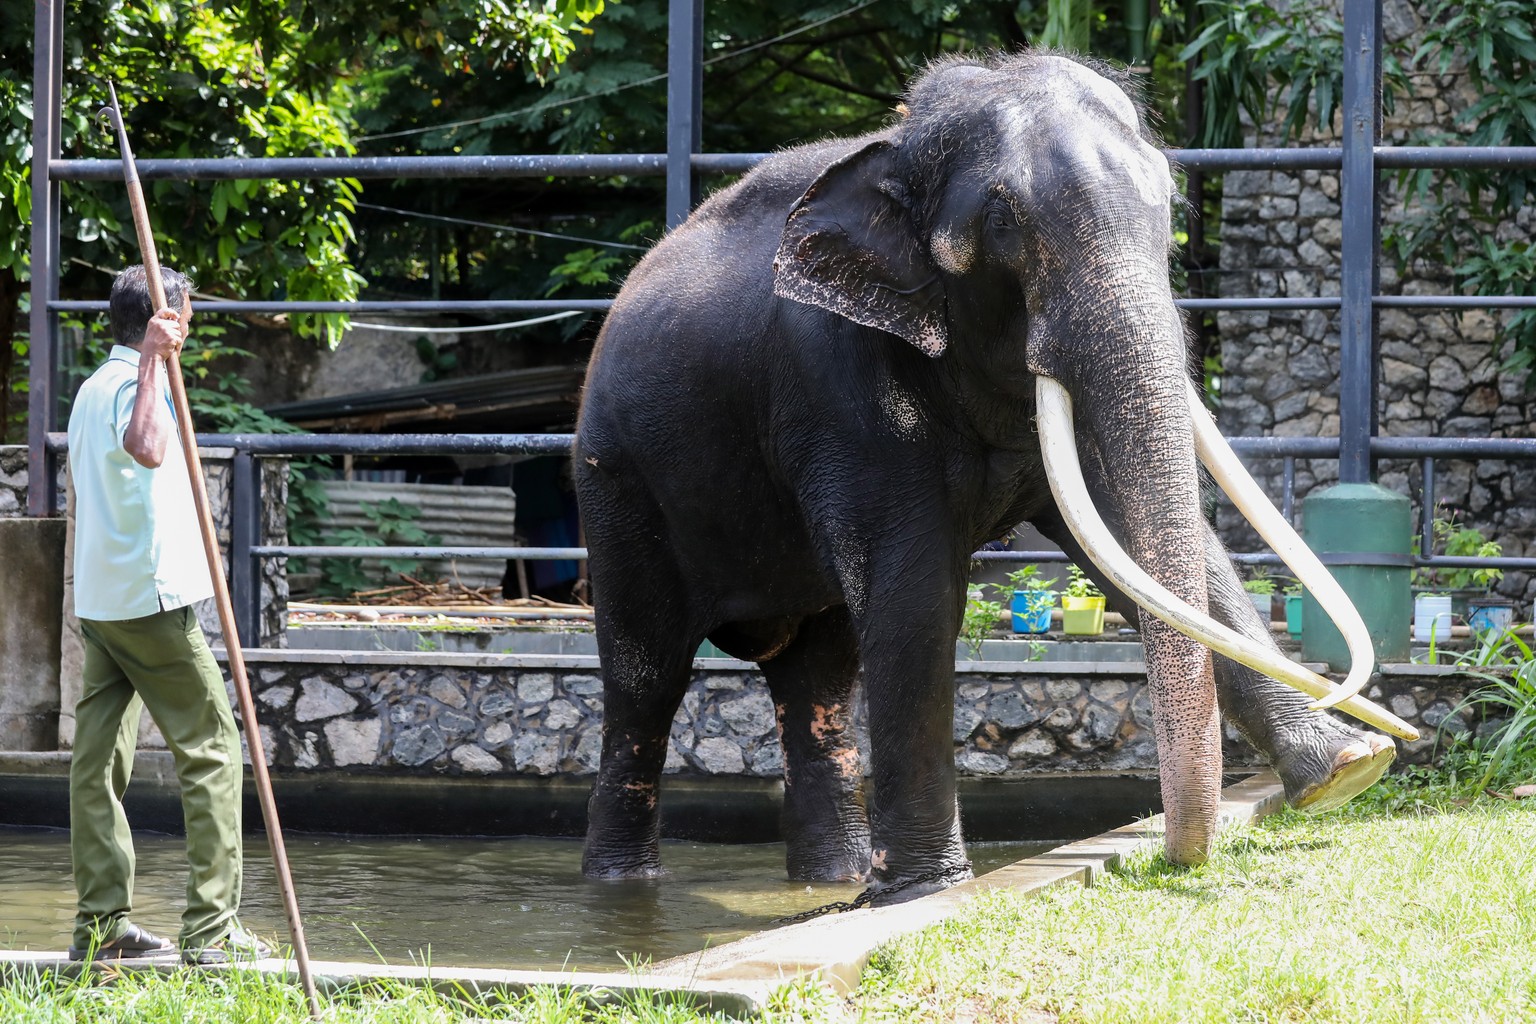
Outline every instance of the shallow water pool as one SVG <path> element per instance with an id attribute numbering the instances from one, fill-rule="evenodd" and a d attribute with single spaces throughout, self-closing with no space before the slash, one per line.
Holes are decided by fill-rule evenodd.
<path id="1" fill-rule="evenodd" d="M 792 883 L 785 880 L 782 844 L 742 845 L 665 842 L 662 857 L 671 874 L 658 880 L 612 882 L 584 879 L 580 873 L 581 842 L 573 839 L 360 837 L 288 834 L 287 850 L 313 959 L 432 963 L 462 967 L 619 969 L 636 958 L 656 961 L 737 939 L 789 914 L 858 895 L 862 885 Z M 0 827 L 0 949 L 60 950 L 68 944 L 74 909 L 67 831 Z M 184 900 L 185 862 L 182 837 L 138 833 L 134 921 L 174 938 Z M 266 841 L 258 836 L 247 841 L 242 922 L 260 935 L 286 937 L 287 931 Z M 968 849 L 978 874 L 1049 849 L 1054 843 L 973 843 Z"/>

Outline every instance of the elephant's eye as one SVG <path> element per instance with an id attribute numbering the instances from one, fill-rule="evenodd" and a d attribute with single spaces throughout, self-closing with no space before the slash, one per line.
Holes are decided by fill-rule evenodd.
<path id="1" fill-rule="evenodd" d="M 1016 227 L 1016 223 L 1010 211 L 1000 205 L 993 205 L 989 210 L 987 216 L 987 227 L 992 230 L 1007 231 Z"/>

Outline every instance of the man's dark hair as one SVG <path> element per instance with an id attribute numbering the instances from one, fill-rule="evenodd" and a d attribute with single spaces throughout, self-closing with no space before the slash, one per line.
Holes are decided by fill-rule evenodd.
<path id="1" fill-rule="evenodd" d="M 155 312 L 149 292 L 145 268 L 141 264 L 124 269 L 114 280 L 109 299 L 109 316 L 113 337 L 120 344 L 137 346 L 143 339 L 149 322 Z M 172 309 L 181 310 L 194 285 L 186 276 L 173 269 L 161 267 L 161 274 L 167 305 Z"/>

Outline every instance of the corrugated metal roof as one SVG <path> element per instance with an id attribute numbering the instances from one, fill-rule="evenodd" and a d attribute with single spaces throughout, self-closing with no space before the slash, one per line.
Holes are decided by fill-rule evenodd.
<path id="1" fill-rule="evenodd" d="M 330 480 L 321 482 L 328 501 L 326 520 L 328 530 L 358 527 L 372 535 L 377 529 L 362 507 L 394 499 L 421 511 L 412 523 L 431 535 L 439 535 L 444 546 L 515 546 L 515 499 L 511 487 L 392 483 Z M 500 585 L 506 566 L 506 560 L 441 560 L 422 560 L 419 579 L 457 579 L 470 588 Z M 377 560 L 364 560 L 363 569 L 382 585 L 399 581 Z"/>
<path id="2" fill-rule="evenodd" d="M 515 370 L 453 379 L 406 387 L 343 395 L 268 406 L 266 411 L 307 429 L 383 430 L 410 425 L 438 424 L 469 433 L 479 429 L 515 431 L 569 427 L 575 419 L 586 366 L 562 365 Z"/>

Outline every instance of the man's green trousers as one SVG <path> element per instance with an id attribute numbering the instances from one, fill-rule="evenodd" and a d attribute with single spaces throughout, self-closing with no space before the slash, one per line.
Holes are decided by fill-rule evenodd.
<path id="1" fill-rule="evenodd" d="M 76 729 L 70 779 L 71 850 L 79 904 L 72 943 L 79 949 L 118 938 L 126 927 L 132 902 L 135 861 L 129 826 L 121 801 L 131 775 L 140 708 L 147 708 L 172 753 L 181 790 L 189 867 L 186 905 L 178 943 L 184 948 L 199 948 L 222 937 L 235 923 L 242 883 L 241 796 L 243 773 L 240 742 L 222 676 L 190 606 L 123 621 L 81 620 L 85 649 L 82 693 L 76 709 Z"/>

